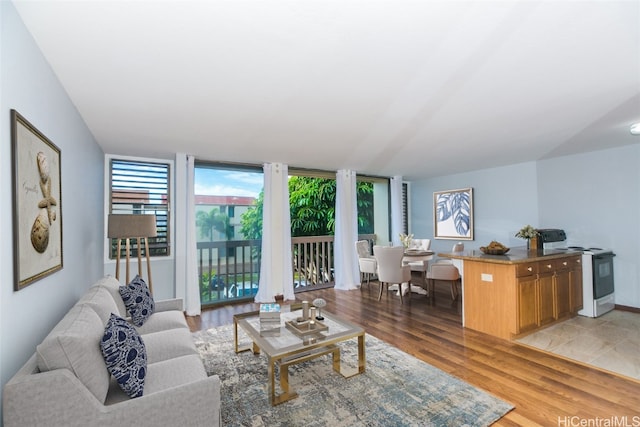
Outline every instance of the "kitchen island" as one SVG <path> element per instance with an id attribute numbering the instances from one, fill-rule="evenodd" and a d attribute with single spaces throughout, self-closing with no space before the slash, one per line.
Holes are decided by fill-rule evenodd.
<path id="1" fill-rule="evenodd" d="M 498 337 L 511 340 L 575 315 L 582 307 L 582 264 L 581 252 L 554 249 L 550 250 L 528 250 L 524 248 L 512 248 L 506 255 L 487 255 L 479 250 L 472 250 L 437 254 L 442 257 L 451 258 L 462 274 L 463 305 L 463 326 Z"/>

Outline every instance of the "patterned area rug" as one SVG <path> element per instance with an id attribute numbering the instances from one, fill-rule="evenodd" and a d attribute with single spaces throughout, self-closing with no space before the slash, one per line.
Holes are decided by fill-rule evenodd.
<path id="1" fill-rule="evenodd" d="M 330 355 L 289 367 L 289 381 L 292 389 L 298 393 L 298 397 L 274 407 L 269 404 L 267 393 L 267 357 L 247 352 L 236 354 L 233 349 L 233 325 L 226 325 L 192 334 L 208 374 L 217 374 L 222 381 L 221 394 L 222 420 L 224 426 L 386 426 L 488 426 L 511 410 L 513 406 L 490 395 L 371 336 L 366 334 L 366 372 L 347 379 L 332 370 L 332 360 Z M 357 360 L 357 343 L 355 339 L 341 344 L 341 363 L 355 367 Z M 249 343 L 248 337 L 240 340 Z"/>

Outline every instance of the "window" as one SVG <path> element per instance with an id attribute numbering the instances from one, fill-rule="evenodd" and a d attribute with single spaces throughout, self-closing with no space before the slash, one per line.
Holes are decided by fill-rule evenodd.
<path id="1" fill-rule="evenodd" d="M 109 213 L 120 214 L 156 214 L 157 237 L 149 239 L 149 251 L 151 256 L 166 256 L 170 254 L 169 246 L 170 202 L 169 184 L 170 180 L 170 164 L 166 163 L 132 160 L 110 159 L 110 176 Z M 116 252 L 115 238 L 111 244 L 110 258 L 114 260 Z M 137 249 L 134 245 L 133 251 L 135 255 Z"/>
<path id="2" fill-rule="evenodd" d="M 411 229 L 409 217 L 410 209 L 410 184 L 406 182 L 402 182 L 402 232 L 405 234 L 409 234 L 409 230 Z"/>

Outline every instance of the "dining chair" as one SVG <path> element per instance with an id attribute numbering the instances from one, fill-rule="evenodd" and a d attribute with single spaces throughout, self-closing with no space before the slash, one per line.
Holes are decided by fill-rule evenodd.
<path id="1" fill-rule="evenodd" d="M 408 289 L 409 297 L 411 297 L 411 268 L 407 265 L 403 265 L 404 246 L 386 246 L 376 245 L 373 249 L 374 256 L 377 261 L 377 269 L 378 279 L 380 283 L 380 289 L 378 299 L 380 301 L 382 294 L 384 285 L 387 284 L 387 292 L 390 284 L 398 284 L 398 291 L 402 304 L 403 300 L 402 283 L 408 283 Z"/>
<path id="2" fill-rule="evenodd" d="M 464 243 L 460 242 L 458 242 L 453 245 L 451 252 L 460 252 L 464 251 Z M 435 261 L 435 263 L 449 264 L 453 264 L 450 258 L 440 258 Z"/>
<path id="3" fill-rule="evenodd" d="M 356 251 L 357 251 L 360 275 L 360 282 L 362 282 L 365 276 L 367 285 L 369 285 L 371 275 L 377 273 L 377 262 L 375 258 L 371 253 L 370 248 L 370 242 L 366 240 L 360 240 L 355 242 Z"/>
<path id="4" fill-rule="evenodd" d="M 428 270 L 429 260 L 433 259 L 433 254 L 427 258 L 416 261 L 410 261 L 405 264 L 410 265 L 411 271 L 416 271 L 421 273 L 421 276 L 425 286 L 427 285 L 426 280 L 426 273 Z M 414 249 L 424 251 L 429 251 L 431 243 L 431 239 L 413 239 L 409 249 Z"/>
<path id="5" fill-rule="evenodd" d="M 453 264 L 445 263 L 433 263 L 426 275 L 429 286 L 429 294 L 432 298 L 434 296 L 435 282 L 436 280 L 445 281 L 449 281 L 451 285 L 451 295 L 453 300 L 457 299 L 459 294 L 458 289 L 458 283 L 461 278 L 459 271 Z"/>

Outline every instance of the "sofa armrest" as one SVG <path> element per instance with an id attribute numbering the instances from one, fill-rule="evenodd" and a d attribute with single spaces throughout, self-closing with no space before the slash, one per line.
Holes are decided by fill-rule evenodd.
<path id="1" fill-rule="evenodd" d="M 85 427 L 90 426 L 102 427 L 130 425 L 142 426 L 177 425 L 183 427 L 209 425 L 220 426 L 220 381 L 217 376 L 205 377 L 199 380 L 108 406 L 103 405 L 71 372 L 65 369 L 36 373 L 33 369 L 36 364 L 34 355 L 27 363 L 5 386 L 3 393 L 3 415 L 4 427 L 41 426 L 51 425 L 53 419 L 57 425 Z"/>
<path id="2" fill-rule="evenodd" d="M 175 299 L 170 299 L 155 301 L 155 311 L 158 312 L 175 310 L 180 311 L 184 311 L 183 299 L 179 298 L 173 298 Z"/>
<path id="3" fill-rule="evenodd" d="M 96 426 L 107 426 L 120 427 L 124 425 L 147 426 L 179 426 L 184 427 L 221 426 L 220 397 L 220 378 L 214 375 L 203 379 L 125 401 L 105 407 L 105 412 L 99 415 L 92 424 Z"/>

